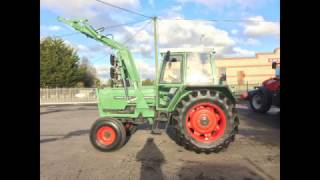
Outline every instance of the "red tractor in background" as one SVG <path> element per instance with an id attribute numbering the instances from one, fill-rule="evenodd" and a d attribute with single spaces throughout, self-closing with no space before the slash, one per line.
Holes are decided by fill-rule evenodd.
<path id="1" fill-rule="evenodd" d="M 250 105 L 252 109 L 256 112 L 265 113 L 273 106 L 280 107 L 280 63 L 274 62 L 272 64 L 272 69 L 276 69 L 276 77 L 271 78 L 264 81 L 260 87 L 255 87 L 255 89 L 250 91 L 245 95 L 242 96 L 243 99 L 247 99 L 250 101 Z"/>

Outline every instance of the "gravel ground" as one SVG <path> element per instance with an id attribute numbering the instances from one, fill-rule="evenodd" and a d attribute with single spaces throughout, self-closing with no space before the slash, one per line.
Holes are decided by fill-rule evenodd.
<path id="1" fill-rule="evenodd" d="M 95 150 L 89 141 L 89 129 L 94 121 L 98 118 L 98 112 L 96 106 L 83 106 L 79 105 L 61 106 L 48 106 L 40 108 L 40 176 L 42 180 L 70 179 L 97 180 L 104 180 L 111 179 L 115 180 L 156 179 L 174 179 L 217 180 L 238 179 L 242 180 L 259 179 L 280 179 L 280 112 L 278 108 L 273 108 L 266 114 L 258 114 L 253 112 L 249 109 L 247 104 L 243 103 L 238 105 L 240 120 L 239 133 L 234 141 L 226 151 L 215 154 L 197 154 L 191 151 L 186 150 L 182 147 L 175 144 L 166 133 L 159 135 L 152 135 L 148 129 L 143 126 L 131 137 L 126 145 L 118 151 L 105 153 Z"/>

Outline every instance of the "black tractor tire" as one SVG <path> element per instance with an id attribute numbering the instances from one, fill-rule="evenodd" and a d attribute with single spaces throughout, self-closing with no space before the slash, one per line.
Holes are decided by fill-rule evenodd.
<path id="1" fill-rule="evenodd" d="M 134 134 L 138 129 L 138 125 L 136 124 L 131 124 L 128 128 L 125 123 L 124 125 L 126 132 L 127 136 L 130 136 Z"/>
<path id="2" fill-rule="evenodd" d="M 119 120 L 111 118 L 102 118 L 95 121 L 90 130 L 90 141 L 93 146 L 98 150 L 105 152 L 112 151 L 116 150 L 120 148 L 124 145 L 126 138 L 126 131 L 123 125 Z M 111 144 L 106 144 L 101 142 L 97 136 L 98 131 L 102 128 L 106 128 L 104 127 L 108 127 L 109 130 L 112 129 L 111 131 L 115 134 L 114 139 Z"/>
<path id="3" fill-rule="evenodd" d="M 204 90 L 196 90 L 192 91 L 189 95 L 183 98 L 177 105 L 175 110 L 172 115 L 172 120 L 174 121 L 176 132 L 176 138 L 174 138 L 175 142 L 179 145 L 183 145 L 185 149 L 194 151 L 197 153 L 204 153 L 209 154 L 213 152 L 217 153 L 227 148 L 230 142 L 234 141 L 235 135 L 238 131 L 239 119 L 236 111 L 235 104 L 227 97 L 221 92 L 212 90 L 202 89 Z M 225 123 L 226 125 L 222 135 L 216 139 L 210 142 L 203 142 L 199 141 L 191 136 L 187 129 L 186 124 L 186 117 L 189 110 L 196 105 L 201 103 L 207 103 L 212 104 L 217 106 L 221 109 L 224 114 L 225 118 Z"/>
<path id="4" fill-rule="evenodd" d="M 251 96 L 249 100 L 250 100 L 250 106 L 253 111 L 260 113 L 266 113 L 271 107 L 272 101 L 268 96 L 267 94 L 262 91 L 258 90 Z"/>

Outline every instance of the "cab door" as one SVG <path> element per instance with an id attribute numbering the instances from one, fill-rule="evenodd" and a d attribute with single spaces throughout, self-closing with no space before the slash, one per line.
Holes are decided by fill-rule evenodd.
<path id="1" fill-rule="evenodd" d="M 167 108 L 172 100 L 177 94 L 181 88 L 183 84 L 183 78 L 184 70 L 183 72 L 185 54 L 183 53 L 179 54 L 172 54 L 168 60 L 163 60 L 162 63 L 160 74 L 158 82 L 157 89 L 158 94 L 156 104 L 157 102 L 157 109 L 160 110 L 167 110 Z"/>

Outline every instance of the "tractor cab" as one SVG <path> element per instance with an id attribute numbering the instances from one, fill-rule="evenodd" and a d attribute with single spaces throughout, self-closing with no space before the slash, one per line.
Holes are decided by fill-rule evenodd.
<path id="1" fill-rule="evenodd" d="M 215 52 L 213 48 L 172 48 L 168 49 L 160 49 L 162 60 L 159 72 L 160 72 L 157 82 L 157 88 L 159 96 L 157 98 L 157 106 L 159 109 L 163 108 L 170 111 L 174 103 L 180 99 L 178 99 L 186 89 L 199 88 L 203 88 L 213 86 L 219 84 L 219 80 L 217 77 L 216 68 L 214 60 L 214 56 Z"/>
<path id="2" fill-rule="evenodd" d="M 161 49 L 160 52 L 163 60 L 161 64 L 159 82 L 161 84 L 176 84 L 176 83 L 194 86 L 208 85 L 208 84 L 212 85 L 218 81 L 215 77 L 215 65 L 213 60 L 214 58 L 214 52 L 213 48 L 174 48 L 170 49 Z"/>

